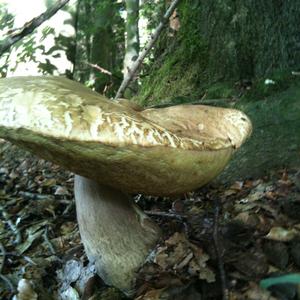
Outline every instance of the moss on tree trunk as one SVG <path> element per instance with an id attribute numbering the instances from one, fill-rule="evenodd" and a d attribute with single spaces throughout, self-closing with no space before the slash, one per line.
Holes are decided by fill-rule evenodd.
<path id="1" fill-rule="evenodd" d="M 253 123 L 253 134 L 246 144 L 239 149 L 224 172 L 220 175 L 219 179 L 229 182 L 235 180 L 258 176 L 268 172 L 272 169 L 283 167 L 293 167 L 300 166 L 300 84 L 292 87 L 286 91 L 260 101 L 250 102 L 239 102 L 234 106 L 243 111 L 249 116 Z"/>
<path id="2" fill-rule="evenodd" d="M 228 0 L 220 1 L 202 0 L 182 0 L 179 9 L 180 30 L 173 38 L 165 34 L 156 52 L 156 56 L 149 75 L 142 78 L 142 85 L 139 96 L 142 103 L 146 105 L 157 104 L 163 99 L 183 96 L 193 99 L 200 99 L 204 94 L 208 98 L 215 96 L 209 94 L 213 85 L 224 83 L 228 85 L 225 95 L 219 95 L 226 98 L 231 89 L 234 94 L 234 88 L 246 82 L 255 84 L 257 80 L 274 79 L 276 73 L 286 71 L 298 71 L 300 67 L 300 37 L 298 23 L 300 12 L 299 2 L 290 0 L 284 1 L 261 1 L 257 0 L 245 1 Z M 234 96 L 239 95 L 239 89 Z"/>

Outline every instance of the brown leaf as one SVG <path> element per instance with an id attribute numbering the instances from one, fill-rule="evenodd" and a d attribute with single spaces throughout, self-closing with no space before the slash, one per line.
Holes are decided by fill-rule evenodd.
<path id="1" fill-rule="evenodd" d="M 290 229 L 286 229 L 282 227 L 272 227 L 268 234 L 264 237 L 267 239 L 273 240 L 275 241 L 288 242 L 292 240 L 297 236 L 299 235 L 299 233 L 296 229 L 292 228 Z"/>
<path id="2" fill-rule="evenodd" d="M 154 289 L 150 290 L 145 294 L 140 296 L 134 299 L 137 300 L 160 300 L 163 292 L 164 292 L 165 288 L 161 288 L 163 289 Z"/>

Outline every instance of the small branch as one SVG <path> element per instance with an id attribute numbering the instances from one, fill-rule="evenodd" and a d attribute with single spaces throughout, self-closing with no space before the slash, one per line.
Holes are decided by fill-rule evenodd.
<path id="1" fill-rule="evenodd" d="M 11 221 L 13 220 L 10 220 L 7 213 L 3 210 L 2 209 L 2 213 L 3 217 L 9 226 L 12 231 L 16 236 L 16 238 L 14 242 L 16 244 L 20 244 L 22 240 L 21 234 L 19 230 L 16 225 Z"/>
<path id="2" fill-rule="evenodd" d="M 43 236 L 44 240 L 50 251 L 52 255 L 56 255 L 56 252 L 52 244 L 49 240 L 48 237 L 48 231 L 47 226 L 43 234 Z"/>
<path id="3" fill-rule="evenodd" d="M 20 191 L 19 194 L 21 196 L 27 199 L 34 200 L 54 200 L 54 196 L 49 194 L 43 194 L 27 192 Z"/>
<path id="4" fill-rule="evenodd" d="M 47 20 L 51 18 L 56 12 L 66 5 L 69 1 L 70 0 L 58 0 L 56 4 L 55 4 L 39 16 L 26 23 L 25 24 L 24 26 L 11 31 L 9 36 L 4 39 L 0 44 L 0 57 L 7 51 L 16 43 L 23 38 L 31 33 L 38 27 Z"/>
<path id="5" fill-rule="evenodd" d="M 82 62 L 84 63 L 93 68 L 94 68 L 102 73 L 107 75 L 118 80 L 121 80 L 122 78 L 105 69 L 100 66 L 96 64 L 88 63 L 90 62 Z M 128 88 L 134 93 L 138 92 L 134 89 L 130 87 Z"/>
<path id="6" fill-rule="evenodd" d="M 72 201 L 68 201 L 68 203 L 62 214 L 64 216 L 68 214 L 71 210 L 72 209 L 74 208 L 75 210 L 75 203 L 73 199 Z"/>
<path id="7" fill-rule="evenodd" d="M 228 300 L 229 298 L 229 293 L 226 282 L 226 276 L 224 267 L 224 263 L 222 258 L 222 254 L 220 248 L 219 237 L 218 233 L 219 229 L 218 227 L 219 217 L 219 210 L 220 212 L 219 203 L 219 199 L 215 197 L 214 202 L 214 219 L 213 236 L 214 244 L 217 257 L 218 261 L 218 265 L 220 274 L 220 278 L 222 287 L 222 299 L 224 300 Z"/>
<path id="8" fill-rule="evenodd" d="M 183 221 L 183 219 L 186 219 L 186 216 L 179 215 L 175 213 L 162 212 L 158 211 L 145 211 L 146 214 L 151 216 L 164 217 L 173 218 L 177 219 L 181 221 Z"/>
<path id="9" fill-rule="evenodd" d="M 96 69 L 102 73 L 110 76 L 113 76 L 113 74 L 109 71 L 101 67 L 96 64 L 88 63 L 90 62 L 84 62 L 91 67 Z"/>
<path id="10" fill-rule="evenodd" d="M 180 0 L 173 0 L 169 7 L 158 26 L 156 28 L 153 34 L 148 42 L 137 59 L 133 64 L 132 67 L 124 78 L 115 97 L 115 99 L 121 98 L 122 97 L 125 90 L 134 77 L 142 63 L 144 59 L 151 49 L 157 40 L 166 23 L 167 23 L 170 17 L 178 4 Z"/>

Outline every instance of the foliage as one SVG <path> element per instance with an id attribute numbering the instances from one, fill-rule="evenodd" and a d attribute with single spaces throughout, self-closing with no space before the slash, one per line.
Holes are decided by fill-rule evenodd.
<path id="1" fill-rule="evenodd" d="M 117 0 L 111 1 L 107 0 L 103 1 L 89 0 L 85 1 L 79 0 L 75 6 L 68 6 L 63 9 L 70 15 L 64 20 L 64 25 L 70 29 L 74 28 L 75 34 L 66 33 L 57 27 L 43 26 L 30 35 L 26 37 L 15 45 L 10 53 L 1 58 L 2 65 L 0 69 L 1 75 L 4 78 L 8 72 L 13 74 L 18 69 L 22 63 L 31 63 L 30 67 L 35 66 L 40 73 L 45 74 L 64 74 L 70 78 L 74 78 L 84 83 L 100 92 L 105 92 L 109 95 L 113 95 L 119 84 L 122 78 L 122 69 L 124 49 L 124 22 L 122 16 L 124 9 L 124 4 Z M 13 28 L 14 16 L 8 14 L 5 5 L 1 3 L 0 10 L 0 15 L 3 21 L 1 22 L 0 31 L 5 33 Z M 56 61 L 65 58 L 74 65 L 73 71 L 70 67 L 58 66 Z M 110 76 L 102 73 L 98 70 L 93 68 L 91 64 L 98 65 L 113 74 Z M 53 0 L 49 0 L 45 2 L 48 6 L 53 5 Z M 50 40 L 53 44 L 48 46 Z"/>
<path id="2" fill-rule="evenodd" d="M 6 5 L 4 3 L 0 3 L 0 33 L 4 33 L 0 35 L 7 34 L 13 27 L 13 21 L 14 23 L 13 17 L 14 16 L 9 13 L 8 13 Z M 7 55 L 6 53 L 2 59 L 1 58 L 0 73 L 0 77 L 5 77 L 7 73 L 8 70 L 7 69 L 8 67 L 6 63 L 9 57 L 8 53 Z M 3 36 L 0 40 L 0 43 L 4 38 Z"/>
<path id="3" fill-rule="evenodd" d="M 61 40 L 72 40 L 72 36 L 64 36 L 59 33 L 60 28 L 55 28 L 50 26 L 45 23 L 31 34 L 26 36 L 12 47 L 10 52 L 4 55 L 1 59 L 1 61 L 5 61 L 2 67 L 5 71 L 1 76 L 6 77 L 8 72 L 13 74 L 21 65 L 26 66 L 26 64 L 31 63 L 31 64 L 28 68 L 36 66 L 39 71 L 44 74 L 58 74 L 59 72 L 56 59 L 69 49 L 66 45 L 62 45 Z M 10 30 L 16 30 L 14 27 L 14 15 L 10 15 L 10 22 L 4 19 L 3 26 L 5 28 L 10 28 Z M 4 11 L 0 11 L 0 15 L 7 19 L 7 7 Z M 48 6 L 53 5 L 53 1 L 45 1 Z M 49 46 L 49 41 L 53 40 L 54 46 Z M 9 30 L 4 36 L 5 39 L 9 34 Z M 71 13 L 72 8 L 68 7 Z"/>
<path id="4" fill-rule="evenodd" d="M 156 28 L 162 17 L 165 10 L 165 1 L 163 0 L 150 1 L 148 0 L 141 4 L 140 9 L 140 13 L 141 17 L 146 19 L 147 21 L 147 27 L 148 33 L 149 33 Z"/>

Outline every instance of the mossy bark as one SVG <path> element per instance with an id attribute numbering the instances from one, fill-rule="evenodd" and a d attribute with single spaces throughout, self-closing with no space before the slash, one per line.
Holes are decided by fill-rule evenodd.
<path id="1" fill-rule="evenodd" d="M 297 71 L 300 67 L 300 38 L 299 29 L 296 25 L 300 15 L 300 5 L 295 1 L 290 0 L 284 1 L 261 1 L 257 0 L 245 1 L 227 0 L 221 1 L 199 0 L 183 0 L 179 8 L 179 16 L 181 27 L 176 36 L 170 37 L 165 34 L 165 44 L 161 43 L 154 61 L 151 67 L 150 75 L 143 78 L 139 97 L 142 104 L 147 105 L 160 103 L 164 99 L 182 96 L 197 99 L 207 95 L 207 91 L 216 83 L 227 82 L 234 88 L 245 82 L 253 82 L 269 78 L 274 79 L 273 74 L 284 70 Z"/>

